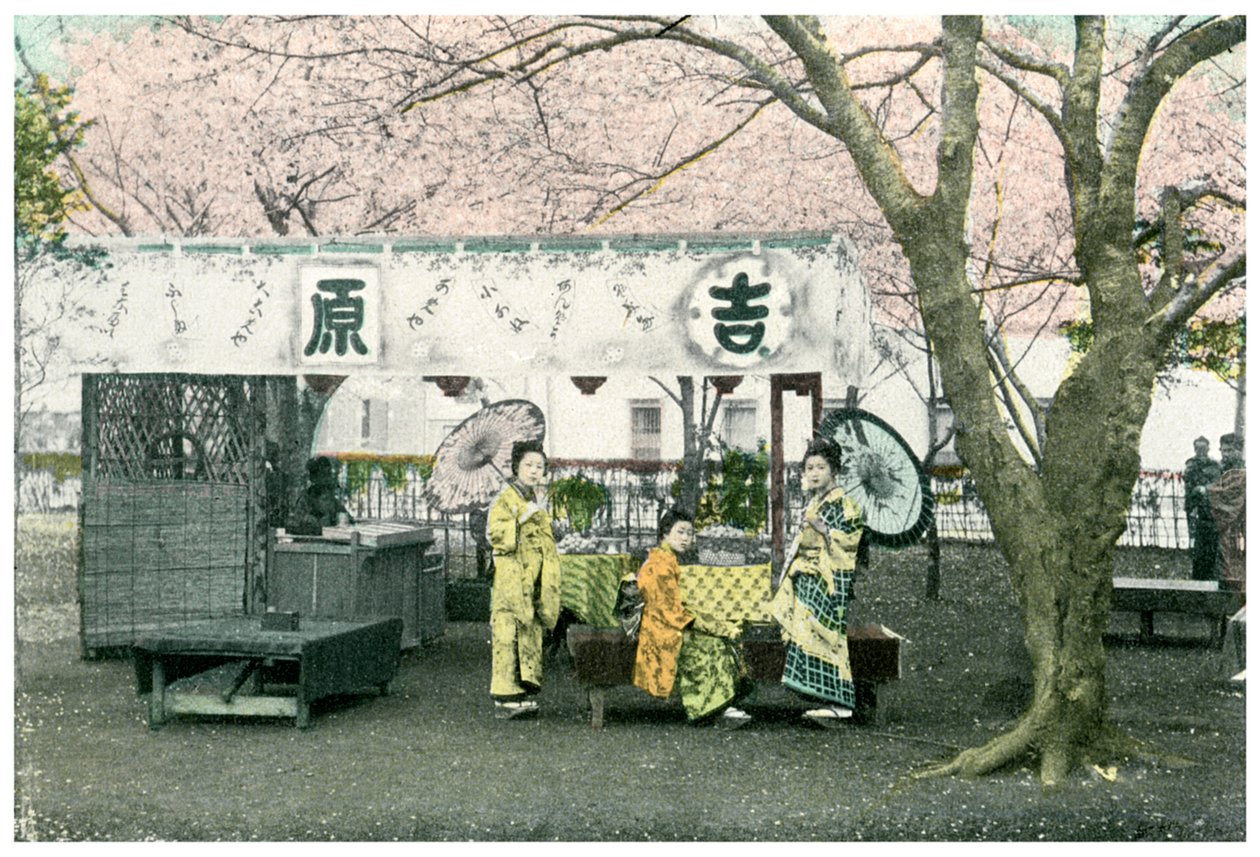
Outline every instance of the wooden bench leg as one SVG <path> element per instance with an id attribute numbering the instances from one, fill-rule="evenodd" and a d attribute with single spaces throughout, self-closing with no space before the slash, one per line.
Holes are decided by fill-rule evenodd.
<path id="1" fill-rule="evenodd" d="M 308 695 L 307 686 L 309 677 L 308 673 L 309 667 L 308 662 L 304 659 L 299 662 L 299 675 L 296 696 L 296 709 L 295 724 L 298 729 L 307 729 L 310 725 L 310 701 Z"/>
<path id="2" fill-rule="evenodd" d="M 602 729 L 603 725 L 605 702 L 605 688 L 590 688 L 588 692 L 588 697 L 590 704 L 590 724 L 593 729 Z"/>
<path id="3" fill-rule="evenodd" d="M 166 686 L 164 664 L 160 657 L 153 657 L 151 672 L 152 678 L 152 687 L 149 700 L 148 711 L 148 722 L 149 728 L 155 730 L 160 728 L 165 722 L 165 692 Z"/>
<path id="4" fill-rule="evenodd" d="M 856 679 L 854 683 L 855 687 L 855 703 L 853 719 L 855 723 L 862 724 L 874 722 L 877 711 L 877 686 L 876 682 L 869 680 Z"/>
<path id="5" fill-rule="evenodd" d="M 1146 643 L 1150 642 L 1154 636 L 1154 611 L 1150 610 L 1140 611 L 1140 638 L 1141 642 Z"/>

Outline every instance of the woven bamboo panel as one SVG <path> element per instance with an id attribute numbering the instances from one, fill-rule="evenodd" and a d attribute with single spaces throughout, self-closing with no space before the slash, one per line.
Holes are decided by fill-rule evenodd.
<path id="1" fill-rule="evenodd" d="M 164 374 L 156 375 L 102 375 L 97 378 L 95 398 L 97 430 L 93 477 L 98 481 L 193 480 L 247 484 L 249 477 L 250 428 L 247 401 L 254 392 L 244 378 L 229 376 L 187 376 Z"/>
<path id="2" fill-rule="evenodd" d="M 185 481 L 154 483 L 95 484 L 84 498 L 83 571 L 81 578 L 81 616 L 84 647 L 91 649 L 130 645 L 140 632 L 166 624 L 239 614 L 243 608 L 249 531 L 248 486 Z"/>

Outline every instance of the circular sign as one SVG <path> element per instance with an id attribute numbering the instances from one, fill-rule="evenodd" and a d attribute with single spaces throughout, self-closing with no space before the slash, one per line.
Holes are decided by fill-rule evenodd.
<path id="1" fill-rule="evenodd" d="M 792 284 L 785 272 L 774 269 L 767 258 L 745 255 L 706 265 L 697 276 L 690 289 L 687 311 L 687 329 L 690 340 L 707 357 L 720 365 L 740 369 L 753 367 L 775 358 L 791 340 L 793 329 Z"/>

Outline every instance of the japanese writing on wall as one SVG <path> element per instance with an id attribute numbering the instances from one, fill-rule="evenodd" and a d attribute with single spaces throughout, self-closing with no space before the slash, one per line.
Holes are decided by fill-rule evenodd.
<path id="1" fill-rule="evenodd" d="M 833 363 L 843 342 L 846 367 L 858 365 L 869 345 L 869 300 L 852 266 L 832 247 L 809 252 L 763 247 L 701 252 L 619 250 L 479 252 L 424 250 L 310 256 L 116 253 L 91 292 L 91 307 L 71 343 L 75 363 L 91 367 L 106 362 L 128 371 L 162 371 L 178 359 L 181 371 L 338 374 L 355 372 L 506 375 L 545 372 L 592 375 L 616 372 L 715 374 L 812 370 Z M 46 291 L 54 298 L 64 286 L 50 275 Z"/>

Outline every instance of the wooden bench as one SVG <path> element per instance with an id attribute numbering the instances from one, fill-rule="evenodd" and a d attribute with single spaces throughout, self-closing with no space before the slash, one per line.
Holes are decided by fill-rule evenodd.
<path id="1" fill-rule="evenodd" d="M 1113 579 L 1111 607 L 1114 611 L 1138 612 L 1140 617 L 1139 640 L 1149 643 L 1154 637 L 1154 614 L 1158 611 L 1206 616 L 1216 620 L 1212 640 L 1218 646 L 1223 642 L 1227 619 L 1243 606 L 1244 594 L 1239 591 L 1221 588 L 1218 582 L 1213 581 L 1131 578 L 1118 577 Z"/>
<path id="2" fill-rule="evenodd" d="M 619 628 L 597 628 L 585 625 L 571 625 L 567 631 L 567 644 L 573 659 L 575 679 L 588 693 L 592 729 L 602 729 L 607 690 L 613 687 L 630 685 L 637 647 Z M 877 710 L 877 684 L 900 679 L 900 638 L 873 624 L 848 629 L 849 652 L 856 693 L 855 722 L 867 722 Z M 781 678 L 787 653 L 775 627 L 755 626 L 741 640 L 741 649 L 751 677 L 756 681 L 778 682 Z"/>

